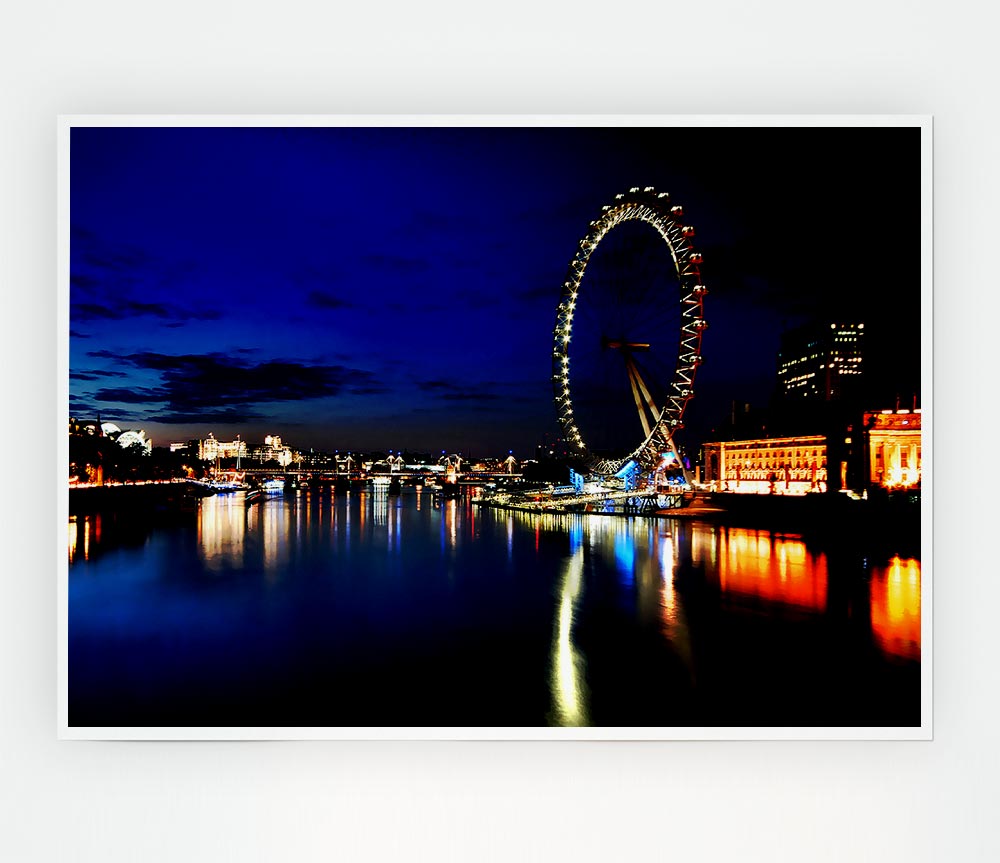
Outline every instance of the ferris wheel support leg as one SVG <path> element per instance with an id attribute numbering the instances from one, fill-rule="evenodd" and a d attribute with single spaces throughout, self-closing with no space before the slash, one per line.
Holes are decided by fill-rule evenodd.
<path id="1" fill-rule="evenodd" d="M 679 451 L 676 446 L 671 432 L 665 431 L 665 438 L 671 451 L 675 453 L 681 468 L 685 483 L 688 487 L 693 487 L 692 479 L 690 474 L 684 463 Z"/>

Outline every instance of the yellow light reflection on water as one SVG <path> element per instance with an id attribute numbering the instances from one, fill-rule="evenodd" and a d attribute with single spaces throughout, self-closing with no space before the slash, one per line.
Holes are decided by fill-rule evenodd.
<path id="1" fill-rule="evenodd" d="M 238 568 L 244 564 L 245 536 L 247 514 L 242 496 L 227 494 L 203 499 L 198 514 L 198 543 L 200 555 L 209 569 L 218 569 L 226 567 Z"/>
<path id="2" fill-rule="evenodd" d="M 68 548 L 69 562 L 72 563 L 74 559 L 76 551 L 78 539 L 78 526 L 76 516 L 71 516 L 68 528 Z"/>
<path id="3" fill-rule="evenodd" d="M 886 566 L 873 567 L 870 585 L 872 634 L 876 642 L 884 652 L 905 659 L 919 659 L 921 652 L 921 568 L 919 560 L 896 557 Z"/>
<path id="4" fill-rule="evenodd" d="M 552 711 L 550 720 L 552 724 L 563 726 L 583 726 L 588 724 L 588 692 L 584 677 L 584 660 L 574 645 L 572 639 L 575 608 L 581 594 L 584 557 L 582 546 L 568 560 L 563 566 L 560 585 L 558 611 L 551 660 L 551 679 Z"/>
<path id="5" fill-rule="evenodd" d="M 307 497 L 297 497 L 293 503 L 279 499 L 255 508 L 259 516 L 257 530 L 263 568 L 269 582 L 277 582 L 286 573 L 293 548 L 308 540 L 300 540 L 304 519 L 306 536 L 310 534 L 309 526 L 311 519 L 308 511 L 313 502 Z M 304 515 L 299 510 L 307 509 Z M 293 509 L 295 510 L 293 527 Z"/>
<path id="6" fill-rule="evenodd" d="M 455 550 L 457 543 L 457 524 L 456 519 L 457 501 L 454 499 L 449 499 L 445 504 L 445 524 L 449 549 Z"/>
<path id="7" fill-rule="evenodd" d="M 668 533 L 664 533 L 660 538 L 660 569 L 662 582 L 661 593 L 661 605 L 664 628 L 669 632 L 678 624 L 679 609 L 674 582 L 674 571 L 677 558 L 677 551 L 672 536 Z"/>

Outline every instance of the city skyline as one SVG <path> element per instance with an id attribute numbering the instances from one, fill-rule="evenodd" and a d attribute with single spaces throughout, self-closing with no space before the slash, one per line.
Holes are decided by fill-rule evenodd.
<path id="1" fill-rule="evenodd" d="M 601 205 L 636 183 L 669 191 L 690 217 L 705 264 L 707 332 L 684 444 L 720 423 L 732 400 L 765 403 L 772 391 L 782 330 L 822 318 L 867 323 L 866 372 L 883 401 L 919 393 L 919 130 L 900 128 L 660 128 L 654 129 L 448 128 L 120 128 L 73 128 L 71 140 L 71 414 L 143 428 L 158 443 L 204 437 L 259 436 L 277 431 L 301 448 L 468 451 L 530 455 L 544 434 L 556 431 L 550 384 L 551 330 L 567 263 Z M 804 153 L 817 171 L 805 179 L 795 169 Z"/>

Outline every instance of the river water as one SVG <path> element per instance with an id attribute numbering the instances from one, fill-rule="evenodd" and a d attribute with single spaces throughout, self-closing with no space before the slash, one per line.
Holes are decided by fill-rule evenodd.
<path id="1" fill-rule="evenodd" d="M 69 701 L 72 726 L 904 726 L 920 724 L 920 561 L 910 558 L 872 558 L 834 541 L 821 548 L 794 536 L 691 520 L 537 515 L 477 508 L 468 497 L 439 502 L 429 493 L 407 488 L 400 497 L 378 492 L 297 492 L 246 508 L 241 493 L 206 498 L 192 514 L 163 523 L 108 513 L 74 516 L 69 525 Z"/>

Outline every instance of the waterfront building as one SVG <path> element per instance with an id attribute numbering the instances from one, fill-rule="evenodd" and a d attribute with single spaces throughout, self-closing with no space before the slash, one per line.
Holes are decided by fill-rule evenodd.
<path id="1" fill-rule="evenodd" d="M 118 444 L 123 448 L 129 448 L 138 445 L 142 447 L 146 455 L 151 454 L 152 448 L 152 439 L 146 439 L 144 430 L 126 430 L 120 432 L 115 439 Z"/>
<path id="2" fill-rule="evenodd" d="M 822 435 L 803 436 L 707 443 L 703 445 L 704 468 L 703 481 L 711 490 L 756 494 L 776 494 L 799 495 L 826 491 L 828 478 L 826 437 Z"/>
<path id="3" fill-rule="evenodd" d="M 829 490 L 882 488 L 889 491 L 920 488 L 922 473 L 921 410 L 872 410 L 864 412 L 864 442 L 856 435 L 856 427 L 848 426 L 845 433 L 755 439 L 705 443 L 702 448 L 704 482 L 710 490 L 762 494 L 801 494 Z M 862 457 L 867 463 L 862 471 Z"/>
<path id="4" fill-rule="evenodd" d="M 921 409 L 908 410 L 885 410 L 865 413 L 865 427 L 868 438 L 869 469 L 868 478 L 870 485 L 890 490 L 920 488 L 922 472 L 921 421 Z"/>
<path id="5" fill-rule="evenodd" d="M 858 388 L 863 372 L 864 348 L 864 323 L 831 323 L 801 327 L 783 334 L 778 359 L 778 384 L 780 394 L 787 399 L 824 402 L 838 400 Z"/>
<path id="6" fill-rule="evenodd" d="M 70 434 L 84 434 L 106 438 L 116 443 L 124 449 L 130 448 L 137 444 L 141 446 L 145 454 L 149 455 L 152 450 L 152 440 L 146 438 L 144 430 L 122 430 L 116 423 L 101 421 L 99 417 L 96 423 L 81 424 L 71 419 L 70 428 Z"/>

